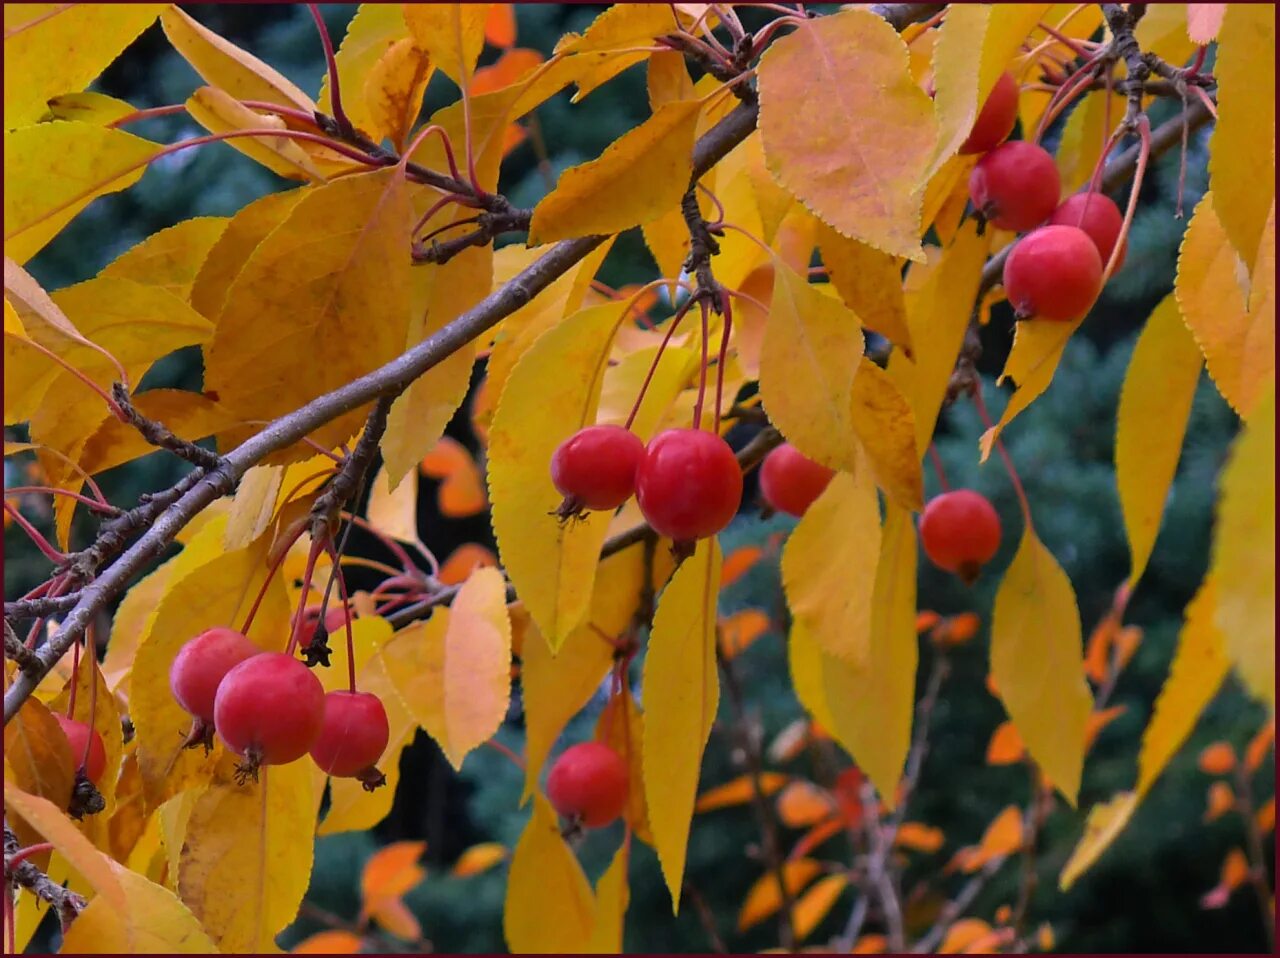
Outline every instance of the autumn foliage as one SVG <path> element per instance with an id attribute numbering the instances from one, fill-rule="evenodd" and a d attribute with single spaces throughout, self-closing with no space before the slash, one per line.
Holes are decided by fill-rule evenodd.
<path id="1" fill-rule="evenodd" d="M 1207 821 L 1237 815 L 1245 837 L 1195 907 L 1214 909 L 1249 888 L 1272 935 L 1274 798 L 1255 779 L 1274 743 L 1274 9 L 1266 5 L 854 4 L 847 6 L 618 3 L 547 51 L 521 48 L 512 4 L 361 4 L 336 49 L 313 6 L 328 70 L 305 90 L 176 4 L 5 6 L 5 457 L 30 480 L 6 482 L 5 527 L 40 553 L 45 580 L 5 601 L 5 953 L 25 950 L 48 908 L 58 915 L 63 952 L 264 952 L 304 911 L 317 837 L 371 829 L 391 811 L 405 752 L 421 729 L 455 770 L 480 749 L 498 750 L 521 769 L 527 823 L 516 843 L 476 843 L 452 866 L 455 879 L 506 869 L 503 935 L 512 952 L 620 952 L 639 872 L 660 876 L 675 912 L 696 909 L 711 944 L 766 926 L 781 949 L 979 953 L 1053 950 L 1056 931 L 1032 907 L 1038 868 L 1069 890 L 1122 834 L 1230 675 L 1268 714 L 1246 751 L 1220 741 L 1199 754 Z M 1067 344 L 1123 262 L 1151 163 L 1209 124 L 1208 190 L 1187 216 L 1172 289 L 1145 318 L 1116 409 L 1115 476 L 1132 563 L 1107 612 L 1084 622 L 1071 579 L 1036 528 L 1055 503 L 1028 497 L 1001 437 L 1051 385 Z M 1135 726 L 1133 786 L 1078 809 L 1093 742 L 1126 711 L 1110 697 L 1144 636 L 1125 616 L 1155 546 L 1204 369 L 1240 424 L 1220 473 L 1207 574 L 1186 610 L 1160 698 Z M 189 150 L 233 149 L 272 172 L 282 185 L 227 217 L 193 217 L 150 235 L 85 283 L 45 290 L 30 261 L 97 198 L 133 188 L 151 165 Z M 1027 788 L 973 835 L 947 832 L 912 809 L 955 652 L 988 642 L 987 687 L 1007 716 L 986 745 L 988 766 L 1025 766 Z M 630 67 L 645 71 L 650 115 L 594 156 L 557 174 L 531 210 L 498 191 L 505 160 L 542 142 L 536 110 L 555 96 L 589 97 Z M 297 953 L 352 953 L 379 941 L 426 951 L 430 934 L 404 900 L 428 875 L 421 841 L 387 844 L 362 868 L 360 913 L 298 944 Z M 759 831 L 753 883 L 734 918 L 718 923 L 686 876 L 690 831 L 748 807 Z M 200 78 L 186 102 L 142 110 L 87 87 L 154 24 Z M 951 407 L 968 403 L 985 423 L 971 460 L 1005 476 L 1020 506 L 1013 523 L 977 491 L 950 486 L 933 442 Z M 763 742 L 740 664 L 754 644 L 781 635 L 798 710 L 784 732 Z M 181 479 L 134 502 L 109 502 L 97 477 L 152 454 L 185 464 Z M 994 602 L 943 616 L 919 605 L 916 583 L 926 564 L 967 583 L 996 582 Z M 638 232 L 656 267 L 644 284 L 614 290 L 597 277 L 621 234 Z M 428 482 L 440 517 L 486 517 L 493 535 L 445 552 L 418 512 Z M 724 613 L 721 592 L 766 565 L 777 568 L 785 603 Z M 977 367 L 1003 300 L 1015 316 L 1000 403 Z M 139 388 L 160 359 L 189 347 L 200 351 L 202 388 Z M 144 120 L 179 114 L 208 132 L 158 143 L 129 131 Z M 1048 867 L 1037 855 L 1051 814 L 1075 835 L 1072 853 Z M 577 854 L 586 834 L 610 836 L 611 863 L 589 879 Z M 719 533 L 777 515 L 782 531 L 730 549 Z M 721 781 L 702 774 L 714 728 L 738 772 Z M 1018 875 L 1006 900 L 978 914 L 974 899 L 999 874 Z M 899 880 L 927 861 L 923 919 Z M 427 88 L 451 90 L 451 104 L 421 118 Z M 563 735 L 584 708 L 595 718 L 586 741 Z M 744 498 L 744 476 L 759 470 L 760 501 Z M 498 737 L 518 704 L 524 733 Z M 939 495 L 925 496 L 931 451 Z M 378 557 L 349 547 L 354 528 Z"/>

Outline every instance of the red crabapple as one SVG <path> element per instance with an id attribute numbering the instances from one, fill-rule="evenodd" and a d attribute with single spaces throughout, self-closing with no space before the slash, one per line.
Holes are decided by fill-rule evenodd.
<path id="1" fill-rule="evenodd" d="M 73 768 L 78 769 L 83 765 L 86 776 L 91 783 L 97 784 L 105 771 L 106 765 L 105 747 L 101 735 L 86 723 L 55 713 L 54 716 L 68 742 L 73 761 Z"/>
<path id="2" fill-rule="evenodd" d="M 380 699 L 371 692 L 330 691 L 325 697 L 323 723 L 319 736 L 311 746 L 310 753 L 317 765 L 330 776 L 359 778 L 370 791 L 386 780 L 375 768 L 389 741 L 389 726 L 385 709 Z"/>
<path id="3" fill-rule="evenodd" d="M 320 605 L 310 605 L 303 610 L 303 622 L 300 630 L 298 643 L 300 647 L 305 649 L 310 646 L 318 630 L 320 609 Z M 329 608 L 326 612 L 324 618 L 325 631 L 327 635 L 333 635 L 344 632 L 348 619 L 355 619 L 343 605 L 340 603 Z"/>
<path id="4" fill-rule="evenodd" d="M 217 732 L 231 750 L 247 760 L 242 774 L 255 775 L 257 766 L 287 764 L 305 755 L 319 736 L 324 722 L 325 693 L 322 684 L 301 661 L 282 653 L 265 653 L 245 660 L 228 672 L 216 693 L 214 719 Z"/>
<path id="5" fill-rule="evenodd" d="M 1012 131 L 1017 118 L 1019 91 L 1017 82 L 1012 75 L 1006 72 L 999 77 L 978 114 L 968 137 L 957 151 L 961 154 L 975 154 L 988 152 L 1004 141 Z"/>
<path id="6" fill-rule="evenodd" d="M 767 504 L 775 510 L 795 516 L 802 516 L 808 508 L 823 492 L 834 474 L 833 470 L 810 459 L 789 443 L 784 443 L 769 452 L 762 463 L 759 481 L 762 494 Z"/>
<path id="7" fill-rule="evenodd" d="M 651 527 L 661 535 L 683 543 L 711 536 L 726 527 L 736 513 L 741 499 L 742 477 L 735 455 L 724 439 L 714 432 L 687 428 L 676 428 L 662 431 L 649 443 L 637 474 L 636 493 L 640 509 Z"/>
<path id="8" fill-rule="evenodd" d="M 607 745 L 593 741 L 574 745 L 561 754 L 550 771 L 547 782 L 547 796 L 559 815 L 591 828 L 601 827 L 614 821 L 625 809 L 628 796 L 628 769 L 623 759 Z"/>
<path id="9" fill-rule="evenodd" d="M 214 702 L 218 687 L 227 673 L 237 664 L 263 652 L 241 632 L 225 627 L 215 627 L 206 630 L 187 642 L 180 648 L 171 665 L 169 674 L 171 691 L 175 699 L 184 710 L 207 723 L 214 721 Z"/>
<path id="10" fill-rule="evenodd" d="M 1092 239 L 1105 266 L 1120 235 L 1123 225 L 1123 217 L 1115 203 L 1104 194 L 1093 192 L 1078 192 L 1067 198 L 1052 215 L 1049 221 L 1050 225 L 1064 225 L 1077 227 L 1082 230 Z M 1117 270 L 1124 260 L 1127 252 L 1127 242 L 1122 245 L 1116 264 Z"/>
<path id="11" fill-rule="evenodd" d="M 592 425 L 579 430 L 560 444 L 553 454 L 550 465 L 552 480 L 556 488 L 565 498 L 557 513 L 564 518 L 579 514 L 584 510 L 614 510 L 635 492 L 636 473 L 644 454 L 644 443 L 628 429 L 615 425 Z"/>
<path id="12" fill-rule="evenodd" d="M 981 567 L 989 561 L 999 549 L 1001 537 L 1001 524 L 995 509 L 984 496 L 971 490 L 960 489 L 938 495 L 928 502 L 921 517 L 919 529 L 923 549 L 930 560 L 944 570 L 956 573 L 969 585 L 976 579 Z"/>
<path id="13" fill-rule="evenodd" d="M 1103 264 L 1093 240 L 1082 230 L 1074 226 L 1050 225 L 1035 230 L 1019 240 L 1012 248 L 1004 264 L 1003 283 L 1007 297 L 1019 318 L 1035 317 L 1055 321 L 1071 321 L 1085 315 L 1097 297 L 1101 287 Z"/>
<path id="14" fill-rule="evenodd" d="M 974 206 L 988 222 L 1001 229 L 1023 232 L 1041 224 L 1053 213 L 1058 204 L 1060 192 L 1060 177 L 1052 156 L 1040 146 L 1024 141 L 1011 141 L 1003 144 L 986 154 L 972 170 L 969 180 L 969 194 Z"/>

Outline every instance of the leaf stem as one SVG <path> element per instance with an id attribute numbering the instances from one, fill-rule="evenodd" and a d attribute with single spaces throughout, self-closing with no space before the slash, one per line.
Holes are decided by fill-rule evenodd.
<path id="1" fill-rule="evenodd" d="M 667 347 L 671 338 L 680 322 L 690 309 L 695 301 L 692 294 L 681 306 L 669 321 L 668 327 L 642 384 L 632 408 L 624 424 L 624 428 L 630 430 L 638 413 L 640 406 L 655 373 L 663 353 Z M 622 314 L 624 318 L 630 313 L 630 306 Z M 638 292 L 632 302 L 639 296 Z"/>
<path id="2" fill-rule="evenodd" d="M 1002 459 L 1018 500 L 1023 516 L 1028 528 L 1032 527 L 1032 518 L 1029 503 L 1021 480 L 1001 437 L 997 433 L 994 443 Z M 972 393 L 973 403 L 985 428 L 989 430 L 994 427 L 982 395 L 982 384 L 980 380 Z"/>
<path id="3" fill-rule="evenodd" d="M 708 357 L 709 323 L 709 310 L 706 302 L 699 298 L 698 302 L 701 320 L 700 329 L 701 355 L 699 373 L 699 382 L 697 398 L 693 410 L 693 428 L 697 430 L 701 429 L 702 412 L 706 388 Z"/>
<path id="4" fill-rule="evenodd" d="M 289 537 L 288 542 L 279 549 L 279 553 L 270 567 L 265 578 L 241 627 L 240 632 L 247 636 L 251 626 L 272 580 L 283 563 L 293 545 L 301 536 L 306 527 L 300 524 L 296 531 Z"/>
<path id="5" fill-rule="evenodd" d="M 123 511 L 114 506 L 69 490 L 45 486 L 17 486 L 4 489 L 5 496 L 35 494 L 47 494 L 53 496 L 59 495 L 73 499 L 84 504 L 93 511 L 112 516 L 118 515 Z"/>
<path id="6" fill-rule="evenodd" d="M 929 448 L 929 454 L 943 493 L 949 492 L 951 488 L 946 475 L 943 462 L 935 443 L 931 442 Z"/>
<path id="7" fill-rule="evenodd" d="M 323 46 L 329 80 L 330 96 L 333 117 L 341 130 L 346 131 L 354 129 L 342 106 L 341 100 L 339 76 L 333 44 L 326 25 L 317 5 L 313 3 L 307 3 L 308 8 L 314 20 Z"/>
<path id="8" fill-rule="evenodd" d="M 45 558 L 58 565 L 67 562 L 68 556 L 54 548 L 41 533 L 32 526 L 16 507 L 5 500 L 4 508 L 14 521 L 33 542 Z"/>

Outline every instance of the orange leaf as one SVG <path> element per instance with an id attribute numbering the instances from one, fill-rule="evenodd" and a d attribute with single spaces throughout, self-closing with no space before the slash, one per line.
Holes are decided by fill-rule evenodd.
<path id="1" fill-rule="evenodd" d="M 504 859 L 507 855 L 507 849 L 502 844 L 494 842 L 488 842 L 471 846 L 464 851 L 452 867 L 451 874 L 455 877 L 466 877 L 480 873 L 489 869 Z"/>
<path id="2" fill-rule="evenodd" d="M 1003 810 L 990 824 L 984 833 L 979 845 L 961 849 L 953 860 L 953 864 L 959 866 L 967 873 L 974 872 L 993 859 L 1014 853 L 1022 846 L 1023 833 L 1022 811 L 1015 805 L 1010 805 Z"/>
<path id="3" fill-rule="evenodd" d="M 516 23 L 513 3 L 492 3 L 489 8 L 488 16 L 484 26 L 484 33 L 485 41 L 494 47 L 509 48 L 514 44 L 516 36 Z M 479 77 L 479 70 L 475 75 Z"/>
<path id="4" fill-rule="evenodd" d="M 386 931 L 399 938 L 413 941 L 421 938 L 422 930 L 419 921 L 399 897 L 389 897 L 376 900 L 366 905 L 367 914 Z"/>
<path id="5" fill-rule="evenodd" d="M 916 822 L 904 822 L 899 828 L 895 837 L 895 844 L 901 847 L 926 853 L 936 852 L 942 845 L 944 841 L 944 832 L 939 828 Z"/>
<path id="6" fill-rule="evenodd" d="M 1268 722 L 1255 736 L 1247 747 L 1244 760 L 1246 769 L 1250 772 L 1255 772 L 1262 764 L 1273 743 L 1274 737 L 1274 724 Z"/>
<path id="7" fill-rule="evenodd" d="M 775 872 L 769 871 L 755 882 L 747 894 L 738 917 L 738 931 L 745 931 L 775 913 L 781 905 L 781 896 Z M 783 863 L 783 880 L 789 893 L 793 896 L 823 870 L 821 864 L 814 859 L 802 858 Z"/>
<path id="8" fill-rule="evenodd" d="M 1201 771 L 1211 775 L 1223 775 L 1228 773 L 1236 766 L 1236 755 L 1232 746 L 1226 742 L 1215 742 L 1204 749 L 1200 754 L 1198 761 L 1198 765 Z"/>
<path id="9" fill-rule="evenodd" d="M 752 776 L 744 775 L 708 790 L 698 797 L 695 806 L 695 813 L 701 813 L 746 803 L 752 799 L 754 792 Z M 774 772 L 763 772 L 760 782 L 762 793 L 767 796 L 774 793 L 789 781 L 789 776 Z"/>
<path id="10" fill-rule="evenodd" d="M 802 940 L 808 937 L 824 919 L 849 883 L 848 875 L 843 872 L 829 875 L 816 882 L 795 904 L 793 915 L 796 938 Z"/>
<path id="11" fill-rule="evenodd" d="M 1086 729 L 1086 748 L 1091 747 L 1099 733 L 1108 725 L 1127 710 L 1127 706 L 1114 706 L 1100 711 L 1095 711 L 1090 714 Z"/>
<path id="12" fill-rule="evenodd" d="M 730 553 L 725 557 L 722 569 L 722 578 L 721 587 L 725 588 L 743 576 L 763 555 L 763 550 L 756 546 L 743 546 Z"/>
<path id="13" fill-rule="evenodd" d="M 1138 626 L 1125 626 L 1119 630 L 1113 640 L 1116 648 L 1115 659 L 1117 671 L 1123 670 L 1134 654 L 1143 636 L 1143 629 Z"/>
<path id="14" fill-rule="evenodd" d="M 1022 760 L 1025 754 L 1025 746 L 1017 729 L 1011 721 L 1004 721 L 994 732 L 988 746 L 986 760 L 988 765 L 1003 765 L 1012 764 Z"/>
<path id="15" fill-rule="evenodd" d="M 528 138 L 528 134 L 525 128 L 518 123 L 510 123 L 504 131 L 502 149 L 502 156 L 505 157 Z"/>
<path id="16" fill-rule="evenodd" d="M 884 935 L 874 934 L 861 936 L 850 951 L 854 954 L 884 954 L 887 950 L 887 939 Z"/>
<path id="17" fill-rule="evenodd" d="M 508 49 L 493 65 L 477 70 L 472 81 L 471 94 L 476 95 L 495 91 L 514 84 L 544 61 L 542 54 L 534 49 Z"/>
<path id="18" fill-rule="evenodd" d="M 368 901 L 389 897 L 399 897 L 415 887 L 425 877 L 426 871 L 417 863 L 427 844 L 420 841 L 405 841 L 387 845 L 369 858 L 364 867 L 361 882 L 362 896 Z"/>
<path id="19" fill-rule="evenodd" d="M 954 923 L 950 928 L 938 949 L 939 954 L 956 954 L 963 953 L 973 944 L 990 934 L 992 930 L 990 925 L 981 919 L 973 918 L 965 918 Z"/>
<path id="20" fill-rule="evenodd" d="M 498 563 L 497 556 L 488 548 L 477 543 L 464 543 L 454 550 L 442 565 L 437 577 L 442 584 L 449 585 L 460 584 L 468 578 L 473 570 L 479 567 L 496 567 Z"/>
<path id="21" fill-rule="evenodd" d="M 1275 799 L 1274 796 L 1261 806 L 1256 813 L 1255 820 L 1259 831 L 1264 834 L 1273 831 L 1275 827 Z"/>
<path id="22" fill-rule="evenodd" d="M 793 782 L 784 789 L 777 800 L 777 809 L 779 817 L 784 825 L 793 828 L 808 826 L 825 820 L 836 811 L 836 805 L 830 793 L 809 782 L 800 780 Z"/>
<path id="23" fill-rule="evenodd" d="M 932 629 L 942 621 L 942 617 L 936 612 L 928 610 L 923 610 L 917 613 L 916 624 L 916 631 L 919 633 Z"/>
<path id="24" fill-rule="evenodd" d="M 745 650 L 757 639 L 768 631 L 770 626 L 770 619 L 761 609 L 746 609 L 720 620 L 722 653 L 728 658 L 732 658 Z"/>
<path id="25" fill-rule="evenodd" d="M 326 930 L 313 935 L 298 943 L 290 952 L 296 954 L 359 954 L 363 940 L 358 936 L 345 930 Z"/>
<path id="26" fill-rule="evenodd" d="M 1117 631 L 1117 621 L 1114 616 L 1108 615 L 1098 622 L 1087 640 L 1084 662 L 1085 673 L 1094 684 L 1101 684 L 1105 681 L 1109 665 L 1111 644 Z"/>
<path id="27" fill-rule="evenodd" d="M 977 632 L 980 625 L 980 618 L 976 613 L 966 612 L 947 619 L 946 638 L 944 645 L 957 645 L 962 644 L 972 639 Z"/>
<path id="28" fill-rule="evenodd" d="M 1222 864 L 1219 883 L 1202 897 L 1200 901 L 1201 907 L 1207 909 L 1217 909 L 1225 906 L 1233 890 L 1245 882 L 1249 875 L 1249 864 L 1244 852 L 1238 848 L 1234 848 L 1228 854 Z"/>
<path id="29" fill-rule="evenodd" d="M 487 507 L 487 499 L 479 469 L 464 446 L 451 438 L 443 436 L 421 462 L 421 470 L 427 476 L 443 479 L 438 491 L 438 502 L 442 516 L 458 518 L 477 514 Z"/>
<path id="30" fill-rule="evenodd" d="M 832 837 L 846 830 L 846 823 L 838 816 L 818 824 L 802 837 L 791 850 L 789 858 L 797 859 L 810 853 Z"/>
<path id="31" fill-rule="evenodd" d="M 1223 781 L 1215 781 L 1209 788 L 1207 798 L 1207 806 L 1203 819 L 1206 823 L 1211 822 L 1234 809 L 1236 800 L 1235 795 L 1230 785 Z"/>

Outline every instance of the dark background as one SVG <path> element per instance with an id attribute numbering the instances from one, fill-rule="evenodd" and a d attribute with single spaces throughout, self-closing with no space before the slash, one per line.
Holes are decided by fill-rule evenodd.
<path id="1" fill-rule="evenodd" d="M 1129 569 L 1112 463 L 1116 404 L 1134 338 L 1152 307 L 1170 290 L 1184 221 L 1174 217 L 1179 161 L 1175 150 L 1153 163 L 1125 263 L 1070 346 L 1050 390 L 1005 435 L 1031 500 L 1040 536 L 1072 577 L 1087 635 Z M 1196 769 L 1195 756 L 1205 743 L 1224 738 L 1242 749 L 1265 717 L 1230 678 L 1128 828 L 1069 894 L 1057 892 L 1057 875 L 1080 834 L 1084 813 L 1060 808 L 1048 821 L 1031 921 L 1053 923 L 1061 951 L 1258 951 L 1266 949 L 1256 900 L 1245 886 L 1220 911 L 1201 910 L 1197 900 L 1217 882 L 1221 860 L 1244 839 L 1235 815 L 1202 824 L 1208 778 Z M 375 831 L 320 839 L 309 902 L 344 919 L 357 915 L 359 867 L 372 851 L 389 840 L 426 839 L 429 878 L 407 897 L 436 951 L 500 951 L 505 866 L 466 880 L 449 877 L 446 869 L 466 846 L 482 841 L 516 842 L 528 812 L 517 808 L 521 776 L 500 756 L 485 748 L 470 755 L 460 776 L 452 773 L 431 741 L 422 733 L 402 760 L 402 777 L 393 812 Z M 1000 571 L 1012 556 L 1020 527 L 1016 500 L 997 458 L 977 465 L 979 423 L 971 405 L 962 402 L 945 413 L 938 442 L 952 485 L 974 487 L 993 499 L 1006 525 L 1005 548 L 972 591 L 921 562 L 920 608 L 979 612 L 985 629 L 953 656 L 953 670 L 933 720 L 932 746 L 910 817 L 944 828 L 948 841 L 938 856 L 913 856 L 904 887 L 930 876 L 953 895 L 960 880 L 939 877 L 946 856 L 977 838 L 999 808 L 1028 798 L 1024 768 L 985 766 L 985 748 L 1004 711 L 986 690 L 986 625 Z M 1237 425 L 1235 417 L 1205 377 L 1196 398 L 1184 450 L 1152 561 L 1134 594 L 1126 620 L 1147 631 L 1111 702 L 1128 710 L 1102 733 L 1086 765 L 1082 809 L 1133 783 L 1139 738 L 1168 667 L 1184 608 L 1206 570 L 1216 478 Z M 51 290 L 88 278 L 143 237 L 195 215 L 232 215 L 253 198 L 288 185 L 226 145 L 186 152 L 150 170 L 136 188 L 97 201 L 29 264 L 34 275 Z M 768 920 L 746 935 L 734 934 L 737 908 L 763 867 L 748 854 L 758 837 L 748 806 L 695 818 L 687 875 L 712 906 L 720 932 L 734 951 L 775 946 L 776 924 Z M 588 159 L 648 114 L 643 67 L 630 69 L 574 107 L 562 93 L 537 111 L 554 173 Z M 306 9 L 284 5 L 189 6 L 195 17 L 272 64 L 310 93 L 317 93 L 324 61 Z M 142 108 L 183 101 L 200 81 L 155 25 L 134 43 L 94 87 Z M 674 920 L 652 850 L 636 844 L 626 945 L 636 951 L 706 951 L 711 945 L 689 904 Z M 787 673 L 784 633 L 763 637 L 738 661 L 751 707 L 765 728 L 766 742 L 799 714 Z M 549 52 L 565 30 L 583 30 L 602 6 L 520 6 L 517 44 Z M 486 517 L 453 522 L 436 514 L 434 481 L 423 479 L 419 524 L 442 557 L 465 540 L 492 543 Z M 157 454 L 105 474 L 104 492 L 120 504 L 173 481 L 185 467 Z M 533 205 L 547 188 L 528 140 L 505 161 L 501 189 L 519 205 Z M 635 229 L 618 240 L 600 275 L 611 286 L 653 278 L 654 266 Z M 992 414 L 998 416 L 1008 392 L 993 385 L 1010 343 L 1011 317 L 1002 305 L 984 332 L 983 371 Z M 765 563 L 725 592 L 722 608 L 778 608 L 781 601 L 776 567 Z M 42 580 L 45 566 L 20 534 L 11 528 L 5 535 L 5 594 L 12 596 Z M 750 479 L 742 515 L 722 537 L 726 552 L 790 526 L 788 519 L 760 520 Z M 200 389 L 200 352 L 192 348 L 158 362 L 143 385 Z M 704 765 L 704 788 L 738 774 L 724 730 L 716 727 Z M 1009 864 L 988 886 L 970 913 L 986 918 L 1016 895 L 1017 865 Z M 1193 135 L 1183 202 L 1188 213 L 1206 187 L 1206 130 Z M 619 841 L 616 826 L 588 837 L 578 851 L 594 881 Z M 138 124 L 135 133 L 169 141 L 200 132 L 190 120 L 175 118 Z M 818 944 L 843 927 L 852 899 L 848 891 L 810 941 Z M 430 86 L 423 116 L 450 102 L 456 92 L 444 79 Z M 590 735 L 601 698 L 567 729 L 565 744 Z M 336 45 L 355 5 L 322 8 Z M 518 695 L 501 737 L 519 750 L 523 740 Z M 325 926 L 305 917 L 283 940 L 286 945 Z M 1269 758 L 1259 775 L 1261 796 L 1270 796 L 1275 767 Z M 351 551 L 376 555 L 378 546 L 356 533 Z M 814 775 L 806 754 L 782 770 Z M 837 838 L 818 857 L 848 860 Z M 464 416 L 449 431 L 474 447 Z M 80 515 L 77 537 L 91 535 L 93 524 Z M 925 645 L 919 674 L 926 675 L 931 650 Z M 1174 112 L 1161 103 L 1153 124 Z"/>

